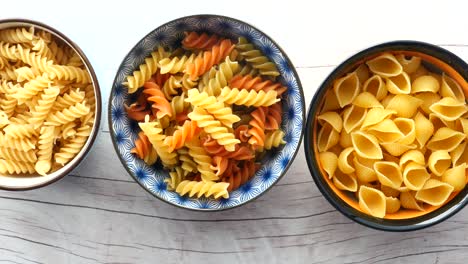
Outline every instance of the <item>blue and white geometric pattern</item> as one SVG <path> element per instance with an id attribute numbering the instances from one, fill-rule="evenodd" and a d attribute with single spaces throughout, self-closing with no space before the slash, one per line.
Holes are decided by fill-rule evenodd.
<path id="1" fill-rule="evenodd" d="M 257 29 L 245 23 L 232 18 L 214 15 L 197 15 L 174 20 L 159 27 L 150 33 L 137 43 L 124 59 L 117 72 L 112 89 L 109 102 L 109 124 L 115 149 L 121 161 L 133 178 L 143 187 L 155 196 L 174 205 L 185 208 L 199 210 L 220 210 L 236 207 L 258 197 L 277 182 L 285 173 L 298 151 L 302 136 L 305 119 L 305 107 L 302 87 L 293 66 L 282 50 L 267 36 Z M 261 162 L 262 166 L 251 180 L 237 190 L 230 193 L 230 198 L 217 200 L 206 198 L 201 199 L 182 197 L 174 192 L 166 190 L 166 184 L 164 180 L 169 174 L 159 165 L 149 166 L 130 152 L 138 133 L 138 127 L 133 121 L 128 119 L 123 105 L 130 102 L 126 87 L 122 85 L 127 75 L 138 69 L 138 67 L 151 52 L 161 45 L 168 47 L 176 47 L 184 37 L 184 31 L 193 31 L 213 33 L 236 40 L 239 36 L 244 36 L 272 60 L 276 64 L 281 74 L 279 81 L 288 88 L 283 105 L 283 119 L 282 128 L 286 134 L 285 139 L 287 143 L 280 148 L 267 154 Z"/>

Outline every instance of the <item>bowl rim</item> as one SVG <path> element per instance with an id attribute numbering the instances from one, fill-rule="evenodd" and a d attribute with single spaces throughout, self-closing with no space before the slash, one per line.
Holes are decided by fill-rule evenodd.
<path id="1" fill-rule="evenodd" d="M 86 55 L 80 47 L 63 33 L 55 28 L 44 23 L 35 20 L 19 18 L 8 18 L 4 19 L 0 19 L 0 24 L 9 23 L 15 23 L 28 24 L 31 26 L 36 26 L 45 29 L 51 33 L 60 37 L 62 41 L 76 51 L 83 61 L 92 80 L 94 95 L 95 93 L 95 114 L 93 127 L 90 134 L 83 147 L 72 160 L 69 161 L 70 166 L 62 171 L 61 173 L 47 181 L 41 183 L 23 187 L 12 187 L 0 185 L 0 190 L 15 191 L 26 191 L 41 188 L 63 179 L 67 175 L 81 163 L 87 155 L 94 144 L 99 130 L 101 121 L 102 99 L 99 83 L 95 71 Z"/>
<path id="2" fill-rule="evenodd" d="M 388 51 L 400 51 L 407 50 L 416 51 L 427 54 L 440 60 L 446 63 L 466 80 L 468 81 L 468 64 L 462 59 L 453 53 L 439 46 L 424 42 L 411 40 L 395 40 L 374 45 L 359 51 L 348 57 L 335 67 L 317 89 L 309 105 L 304 136 L 304 148 L 307 164 L 311 175 L 317 187 L 329 203 L 341 213 L 350 219 L 360 224 L 370 228 L 385 231 L 396 232 L 415 231 L 435 225 L 453 216 L 468 204 L 468 186 L 457 194 L 454 199 L 459 195 L 463 195 L 459 201 L 440 213 L 440 210 L 449 205 L 447 203 L 433 211 L 417 217 L 405 219 L 381 219 L 370 216 L 353 208 L 339 198 L 323 179 L 316 160 L 312 145 L 314 144 L 312 137 L 314 126 L 314 118 L 313 113 L 317 112 L 321 98 L 319 94 L 325 92 L 335 79 L 345 74 L 347 69 L 356 63 L 372 56 Z M 430 218 L 421 222 L 417 221 L 425 216 Z M 385 223 L 388 221 L 393 223 L 398 225 L 389 225 Z M 451 58 L 448 62 L 446 58 Z M 434 54 L 427 53 L 432 51 Z"/>
<path id="3" fill-rule="evenodd" d="M 273 187 L 286 173 L 292 164 L 298 154 L 304 133 L 305 124 L 304 120 L 302 123 L 301 130 L 297 146 L 287 165 L 276 180 L 267 188 L 264 191 L 254 198 L 249 199 L 233 206 L 218 208 L 197 208 L 184 206 L 176 203 L 171 202 L 158 196 L 143 185 L 130 170 L 128 166 L 119 153 L 117 143 L 115 137 L 115 132 L 112 124 L 111 109 L 111 102 L 116 81 L 118 77 L 116 73 L 109 96 L 108 111 L 108 122 L 110 133 L 109 133 L 116 153 L 123 166 L 132 179 L 139 184 L 142 188 L 153 196 L 166 203 L 176 207 L 192 211 L 205 212 L 213 212 L 229 210 L 239 207 L 257 199 L 263 195 Z M 210 14 L 194 14 L 173 19 L 154 28 L 142 38 L 127 52 L 117 70 L 117 74 L 121 68 L 124 61 L 130 54 L 138 43 L 139 43 L 157 29 L 180 20 L 191 18 L 210 17 L 217 17 L 234 21 L 238 23 L 246 25 L 256 30 L 270 40 L 278 49 L 291 67 L 292 74 L 297 82 L 300 94 L 302 113 L 301 118 L 305 120 L 305 114 L 306 110 L 305 105 L 305 98 L 302 85 L 298 74 L 294 65 L 283 49 L 279 46 L 277 42 L 268 35 L 256 27 L 248 23 L 235 18 L 222 15 Z"/>

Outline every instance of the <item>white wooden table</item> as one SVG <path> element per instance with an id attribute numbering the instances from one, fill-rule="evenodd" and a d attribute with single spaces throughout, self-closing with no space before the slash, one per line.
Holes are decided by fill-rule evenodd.
<path id="1" fill-rule="evenodd" d="M 370 229 L 353 222 L 335 210 L 318 191 L 308 171 L 302 147 L 287 175 L 266 194 L 255 201 L 239 208 L 217 213 L 193 212 L 171 206 L 153 197 L 134 182 L 121 165 L 113 149 L 107 124 L 107 101 L 114 76 L 121 61 L 133 45 L 149 32 L 163 23 L 184 15 L 207 13 L 231 16 L 253 24 L 268 34 L 284 48 L 297 68 L 302 81 L 308 105 L 316 89 L 331 70 L 343 60 L 360 49 L 385 41 L 400 39 L 413 39 L 440 45 L 468 61 L 468 32 L 467 5 L 461 1 L 422 1 L 418 3 L 407 1 L 394 1 L 383 3 L 348 1 L 342 3 L 331 1 L 312 2 L 306 1 L 131 1 L 124 3 L 99 3 L 95 1 L 28 1 L 2 1 L 0 18 L 18 17 L 38 20 L 57 28 L 81 46 L 96 70 L 102 90 L 104 111 L 101 129 L 92 151 L 79 167 L 61 181 L 38 190 L 23 192 L 0 191 L 0 263 L 253 263 L 468 263 L 468 208 L 442 223 L 424 230 L 407 233 L 387 233 Z"/>

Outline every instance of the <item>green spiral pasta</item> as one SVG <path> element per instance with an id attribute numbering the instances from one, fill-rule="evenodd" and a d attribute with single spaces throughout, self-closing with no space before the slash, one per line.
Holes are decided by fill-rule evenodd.
<path id="1" fill-rule="evenodd" d="M 265 93 L 262 89 L 258 93 L 254 90 L 249 91 L 245 89 L 240 90 L 236 88 L 231 89 L 227 86 L 223 88 L 219 97 L 221 101 L 223 101 L 228 104 L 232 104 L 258 107 L 263 106 L 270 106 L 281 100 L 277 96 L 277 91 L 271 90 Z"/>
<path id="2" fill-rule="evenodd" d="M 182 81 L 181 77 L 171 76 L 164 84 L 162 89 L 165 96 L 168 100 L 171 100 L 174 95 L 178 94 L 178 89 L 182 88 Z"/>
<path id="3" fill-rule="evenodd" d="M 183 196 L 187 194 L 187 195 L 191 197 L 195 196 L 199 198 L 203 196 L 208 197 L 212 196 L 216 199 L 221 197 L 225 198 L 229 198 L 229 194 L 227 190 L 229 183 L 221 182 L 216 183 L 211 181 L 206 182 L 205 180 L 201 182 L 184 180 L 185 181 L 180 182 L 176 189 L 176 192 Z"/>
<path id="4" fill-rule="evenodd" d="M 223 102 L 218 102 L 215 96 L 210 96 L 205 92 L 200 93 L 197 89 L 192 89 L 188 91 L 188 97 L 186 101 L 191 103 L 194 106 L 200 107 L 204 109 L 211 114 L 224 125 L 227 127 L 232 128 L 233 123 L 238 122 L 241 118 L 232 113 L 232 107 L 226 107 Z"/>
<path id="5" fill-rule="evenodd" d="M 236 74 L 239 68 L 238 62 L 234 61 L 235 62 L 231 61 L 229 57 L 226 57 L 225 61 L 219 65 L 219 67 L 214 76 L 207 82 L 206 86 L 204 86 L 203 91 L 209 93 L 207 94 L 217 96 L 220 94 L 222 87 L 225 87 L 233 76 Z"/>
<path id="6" fill-rule="evenodd" d="M 224 126 L 210 114 L 207 111 L 200 107 L 194 107 L 193 111 L 187 115 L 192 120 L 197 121 L 197 125 L 213 138 L 221 145 L 224 146 L 227 151 L 234 151 L 237 144 L 240 143 L 240 140 L 236 139 L 234 134 L 228 131 L 228 129 Z"/>
<path id="7" fill-rule="evenodd" d="M 185 73 L 182 77 L 182 87 L 184 91 L 188 90 L 197 86 L 198 85 L 198 81 L 195 81 L 190 79 L 190 75 L 186 74 Z"/>
<path id="8" fill-rule="evenodd" d="M 185 101 L 186 97 L 185 93 L 183 93 L 179 96 L 176 96 L 172 98 L 171 103 L 170 101 L 172 112 L 172 119 L 175 119 L 177 114 L 181 113 L 188 109 L 190 105 L 190 103 Z"/>
<path id="9" fill-rule="evenodd" d="M 280 76 L 279 72 L 275 64 L 268 59 L 261 51 L 255 48 L 253 44 L 249 43 L 244 37 L 239 37 L 238 42 L 236 45 L 236 49 L 239 50 L 240 54 L 247 63 L 251 64 L 253 68 L 257 69 L 261 75 L 270 76 Z"/>
<path id="10" fill-rule="evenodd" d="M 0 173 L 4 174 L 8 173 L 9 174 L 30 174 L 34 173 L 34 164 L 32 163 L 27 162 L 15 161 L 0 159 Z"/>
<path id="11" fill-rule="evenodd" d="M 283 138 L 284 138 L 284 134 L 285 135 L 283 131 L 278 129 L 278 130 L 273 131 L 266 133 L 265 138 L 263 149 L 268 150 L 273 149 L 271 148 L 278 147 L 286 143 Z"/>
<path id="12" fill-rule="evenodd" d="M 91 127 L 89 126 L 79 127 L 76 134 L 71 140 L 65 142 L 65 143 L 54 155 L 55 161 L 60 164 L 64 165 L 72 159 L 82 148 L 86 142 L 91 132 Z"/>
<path id="13" fill-rule="evenodd" d="M 28 120 L 30 124 L 33 124 L 35 129 L 39 128 L 42 124 L 44 120 L 45 120 L 51 109 L 60 91 L 60 88 L 56 86 L 52 86 L 50 87 L 45 89 L 41 96 L 42 97 L 38 100 L 38 104 L 31 111 L 32 118 Z"/>

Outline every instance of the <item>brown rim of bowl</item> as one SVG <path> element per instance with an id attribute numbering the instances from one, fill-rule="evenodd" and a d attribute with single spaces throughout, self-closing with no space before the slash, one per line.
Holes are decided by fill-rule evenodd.
<path id="1" fill-rule="evenodd" d="M 75 157 L 68 163 L 64 166 L 70 165 L 57 176 L 46 182 L 25 187 L 7 187 L 0 185 L 0 190 L 19 191 L 23 191 L 35 189 L 43 187 L 53 183 L 61 179 L 70 173 L 73 169 L 77 167 L 88 153 L 95 141 L 99 130 L 101 119 L 102 100 L 98 80 L 94 70 L 89 60 L 79 46 L 58 30 L 41 22 L 27 19 L 17 18 L 10 18 L 6 19 L 0 19 L 0 25 L 8 23 L 15 24 L 10 27 L 16 27 L 33 26 L 48 31 L 74 50 L 81 58 L 92 80 L 93 88 L 95 96 L 95 114 L 93 127 L 89 136 L 85 144 Z M 4 29 L 9 27 L 5 27 L 0 30 Z"/>

